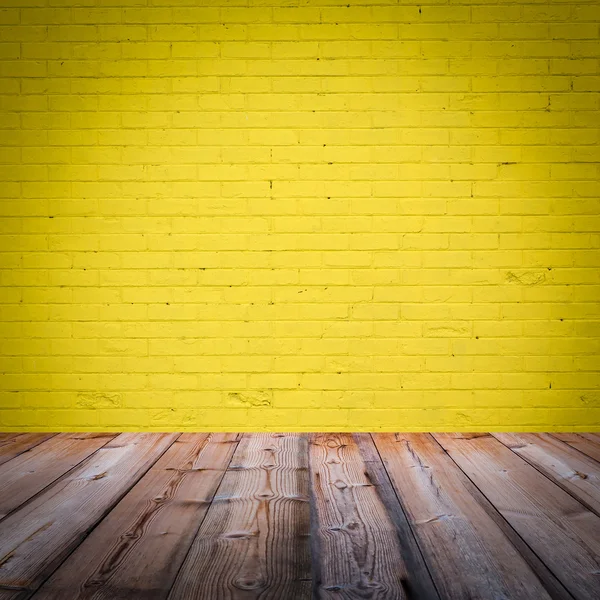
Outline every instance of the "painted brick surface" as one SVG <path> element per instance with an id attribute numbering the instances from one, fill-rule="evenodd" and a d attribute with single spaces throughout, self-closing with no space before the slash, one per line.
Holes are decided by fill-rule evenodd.
<path id="1" fill-rule="evenodd" d="M 379 430 L 599 429 L 600 423 L 599 363 L 600 237 L 600 6 L 597 1 L 565 2 L 333 0 L 0 0 L 0 195 L 1 327 L 0 430 L 194 429 Z"/>

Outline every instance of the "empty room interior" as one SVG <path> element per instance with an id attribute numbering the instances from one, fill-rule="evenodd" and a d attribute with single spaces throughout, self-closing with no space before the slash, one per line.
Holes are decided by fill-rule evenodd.
<path id="1" fill-rule="evenodd" d="M 0 600 L 598 600 L 600 592 L 600 0 L 0 0 Z"/>

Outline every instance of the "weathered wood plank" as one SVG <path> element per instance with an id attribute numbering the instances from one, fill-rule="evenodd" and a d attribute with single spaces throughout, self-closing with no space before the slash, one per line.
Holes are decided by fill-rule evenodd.
<path id="1" fill-rule="evenodd" d="M 218 600 L 234 598 L 258 598 L 262 600 L 297 599 L 310 598 L 309 514 L 308 497 L 308 467 L 305 435 L 299 434 L 264 434 L 245 434 L 239 445 L 172 589 L 169 600 Z"/>
<path id="2" fill-rule="evenodd" d="M 392 481 L 402 501 L 409 520 L 412 525 L 441 597 L 448 600 L 469 600 L 473 598 L 501 598 L 537 600 L 550 598 L 538 577 L 513 545 L 499 525 L 482 505 L 481 499 L 475 498 L 468 480 L 429 434 L 374 434 L 373 438 Z"/>
<path id="3" fill-rule="evenodd" d="M 38 588 L 41 584 L 82 540 L 95 524 L 110 510 L 177 438 L 177 434 L 122 434 L 97 451 L 66 476 L 45 490 L 30 502 L 13 512 L 0 523 L 0 586 L 24 587 L 30 590 L 19 596 L 25 598 Z"/>
<path id="4" fill-rule="evenodd" d="M 494 437 L 535 467 L 576 498 L 589 509 L 600 516 L 600 464 L 568 445 L 547 434 L 509 433 L 494 433 Z"/>
<path id="5" fill-rule="evenodd" d="M 63 433 L 49 439 L 14 458 L 0 467 L 0 485 L 2 492 L 0 499 L 0 520 L 8 514 L 17 508 L 114 438 L 115 434 L 95 434 L 85 433 L 75 434 Z"/>
<path id="6" fill-rule="evenodd" d="M 23 596 L 24 588 L 17 588 L 13 590 L 9 589 L 4 589 L 0 588 L 0 600 L 20 600 Z"/>
<path id="7" fill-rule="evenodd" d="M 442 434 L 435 434 L 436 438 L 453 459 L 577 600 L 587 600 L 600 596 L 600 518 L 588 510 L 571 496 L 492 436 L 470 439 L 453 439 Z"/>
<path id="8" fill-rule="evenodd" d="M 313 593 L 316 598 L 377 599 L 391 600 L 408 598 L 408 567 L 402 556 L 395 526 L 379 496 L 376 487 L 366 474 L 365 463 L 351 434 L 313 434 L 310 438 L 310 454 L 312 494 L 314 504 L 313 539 L 315 574 Z"/>
<path id="9" fill-rule="evenodd" d="M 452 439 L 474 439 L 480 437 L 489 437 L 491 434 L 487 432 L 449 432 L 444 434 Z"/>
<path id="10" fill-rule="evenodd" d="M 407 578 L 403 585 L 407 591 L 407 596 L 412 600 L 439 600 L 439 596 L 405 513 L 401 501 L 392 485 L 370 433 L 357 433 L 352 435 L 363 459 L 365 468 L 364 473 L 368 480 L 374 485 L 379 497 L 396 529 L 397 539 L 401 554 L 407 567 Z"/>
<path id="11" fill-rule="evenodd" d="M 582 434 L 568 433 L 552 433 L 551 435 L 561 441 L 576 449 L 587 456 L 599 462 L 600 462 L 600 444 Z"/>
<path id="12" fill-rule="evenodd" d="M 51 433 L 46 434 L 40 433 L 27 433 L 23 434 L 18 434 L 3 440 L 0 444 L 0 466 L 27 451 L 41 443 L 51 438 L 57 434 Z"/>
<path id="13" fill-rule="evenodd" d="M 15 433 L 0 433 L 0 453 L 4 448 L 13 444 L 15 439 L 23 434 Z"/>
<path id="14" fill-rule="evenodd" d="M 234 433 L 214 434 L 183 434 L 94 530 L 34 596 L 34 600 L 63 600 L 71 595 L 79 600 L 129 600 L 133 593 L 137 600 L 162 600 L 166 598 L 233 454 L 240 436 Z"/>

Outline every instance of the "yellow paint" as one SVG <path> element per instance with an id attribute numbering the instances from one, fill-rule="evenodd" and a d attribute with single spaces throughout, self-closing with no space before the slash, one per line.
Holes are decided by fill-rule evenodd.
<path id="1" fill-rule="evenodd" d="M 0 169 L 2 312 L 0 430 L 587 430 L 600 428 L 598 379 L 600 90 L 598 28 L 600 5 L 582 0 L 549 3 L 364 0 L 220 0 L 3 0 L 0 5 Z"/>

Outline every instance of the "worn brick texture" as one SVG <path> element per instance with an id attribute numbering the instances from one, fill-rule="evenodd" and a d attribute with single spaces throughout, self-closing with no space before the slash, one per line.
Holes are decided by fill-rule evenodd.
<path id="1" fill-rule="evenodd" d="M 600 4 L 595 0 L 524 2 L 501 0 L 0 0 L 0 259 L 1 263 L 0 430 L 591 430 L 600 428 L 599 358 L 600 242 Z"/>

